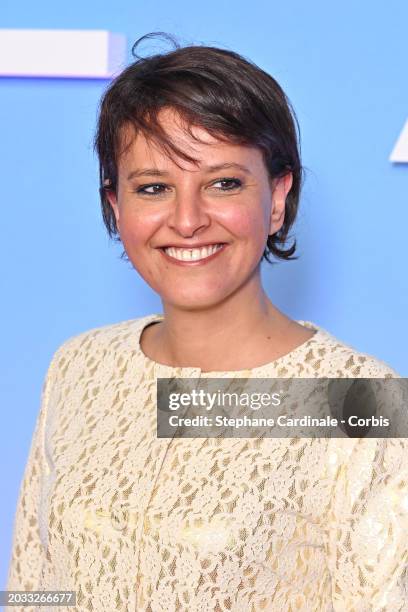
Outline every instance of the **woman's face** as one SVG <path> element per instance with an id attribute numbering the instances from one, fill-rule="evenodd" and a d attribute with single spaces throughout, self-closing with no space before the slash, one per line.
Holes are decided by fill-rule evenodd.
<path id="1" fill-rule="evenodd" d="M 191 129 L 201 142 L 197 142 L 183 129 L 180 118 L 173 110 L 161 111 L 160 122 L 176 145 L 199 161 L 198 165 L 177 158 L 177 165 L 164 152 L 139 134 L 119 159 L 117 196 L 111 193 L 109 199 L 114 211 L 120 236 L 129 259 L 144 279 L 161 297 L 164 304 L 186 309 L 202 309 L 217 305 L 245 287 L 259 275 L 259 268 L 268 235 L 277 232 L 283 223 L 285 199 L 291 185 L 291 174 L 272 183 L 268 175 L 261 152 L 256 148 L 221 142 L 199 126 Z"/>

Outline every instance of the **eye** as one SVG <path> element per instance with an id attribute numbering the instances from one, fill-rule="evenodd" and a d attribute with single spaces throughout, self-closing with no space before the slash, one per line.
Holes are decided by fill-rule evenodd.
<path id="1" fill-rule="evenodd" d="M 164 184 L 159 184 L 151 184 L 143 185 L 139 187 L 136 189 L 136 193 L 144 195 L 154 196 L 155 195 L 161 195 L 166 192 L 167 186 Z"/>
<path id="2" fill-rule="evenodd" d="M 241 187 L 243 182 L 239 179 L 235 178 L 221 178 L 223 179 L 219 179 L 213 183 L 212 182 L 212 186 L 220 185 L 219 190 L 222 191 L 230 191 L 235 190 Z"/>

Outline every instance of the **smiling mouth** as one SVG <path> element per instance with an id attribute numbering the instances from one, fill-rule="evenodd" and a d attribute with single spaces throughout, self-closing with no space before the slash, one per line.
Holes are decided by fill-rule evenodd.
<path id="1" fill-rule="evenodd" d="M 225 245 L 225 243 L 221 243 L 219 244 L 211 245 L 195 248 L 187 248 L 189 249 L 174 247 L 166 247 L 161 250 L 169 257 L 176 260 L 184 262 L 191 262 L 200 261 L 206 259 L 210 257 L 222 249 Z"/>

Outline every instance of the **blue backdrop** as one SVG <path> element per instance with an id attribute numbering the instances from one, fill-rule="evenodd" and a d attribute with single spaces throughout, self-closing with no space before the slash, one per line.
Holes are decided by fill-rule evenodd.
<path id="1" fill-rule="evenodd" d="M 177 35 L 181 41 L 225 46 L 249 57 L 279 80 L 295 107 L 301 125 L 303 162 L 307 169 L 300 215 L 296 229 L 301 260 L 264 268 L 264 281 L 273 302 L 291 317 L 314 321 L 342 340 L 389 363 L 403 375 L 408 376 L 407 345 L 408 276 L 406 272 L 408 165 L 393 165 L 387 160 L 408 114 L 408 81 L 406 75 L 408 5 L 404 0 L 394 1 L 391 8 L 379 2 L 357 3 L 352 0 L 332 3 L 321 0 L 284 2 L 209 0 L 196 6 L 189 0 L 157 0 L 148 7 L 144 1 L 72 0 L 68 3 L 3 0 L 0 19 L 1 28 L 47 28 L 106 29 L 127 34 L 129 45 L 146 32 L 161 30 Z M 130 265 L 119 260 L 120 247 L 109 243 L 99 211 L 96 160 L 91 149 L 98 101 L 107 82 L 93 80 L 0 79 L 1 162 L 3 325 L 1 353 L 3 419 L 1 453 L 3 502 L 0 507 L 0 582 L 5 583 L 16 500 L 39 405 L 41 386 L 51 355 L 64 340 L 87 329 L 160 311 L 160 300 L 141 281 Z"/>

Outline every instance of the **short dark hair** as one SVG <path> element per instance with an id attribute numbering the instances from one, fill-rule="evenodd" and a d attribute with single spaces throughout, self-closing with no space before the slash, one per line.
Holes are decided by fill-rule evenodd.
<path id="1" fill-rule="evenodd" d="M 263 257 L 271 263 L 270 255 L 286 260 L 295 259 L 296 239 L 289 248 L 282 248 L 288 239 L 288 235 L 297 215 L 303 174 L 300 156 L 300 138 L 297 118 L 289 100 L 275 79 L 253 63 L 235 52 L 216 47 L 193 45 L 182 47 L 169 35 L 161 33 L 151 33 L 139 39 L 131 50 L 136 60 L 115 78 L 102 97 L 95 139 L 95 146 L 99 159 L 101 208 L 104 222 L 110 237 L 119 236 L 115 216 L 107 198 L 107 190 L 117 190 L 119 149 L 123 127 L 132 126 L 136 134 L 140 133 L 160 144 L 169 156 L 174 154 L 191 162 L 198 161 L 176 147 L 159 123 L 158 114 L 162 108 L 171 108 L 178 112 L 188 126 L 200 126 L 220 140 L 257 147 L 262 151 L 269 178 L 279 178 L 292 171 L 294 181 L 286 199 L 284 223 L 278 232 L 268 237 Z M 141 58 L 135 52 L 141 42 L 161 35 L 173 42 L 174 50 Z"/>

